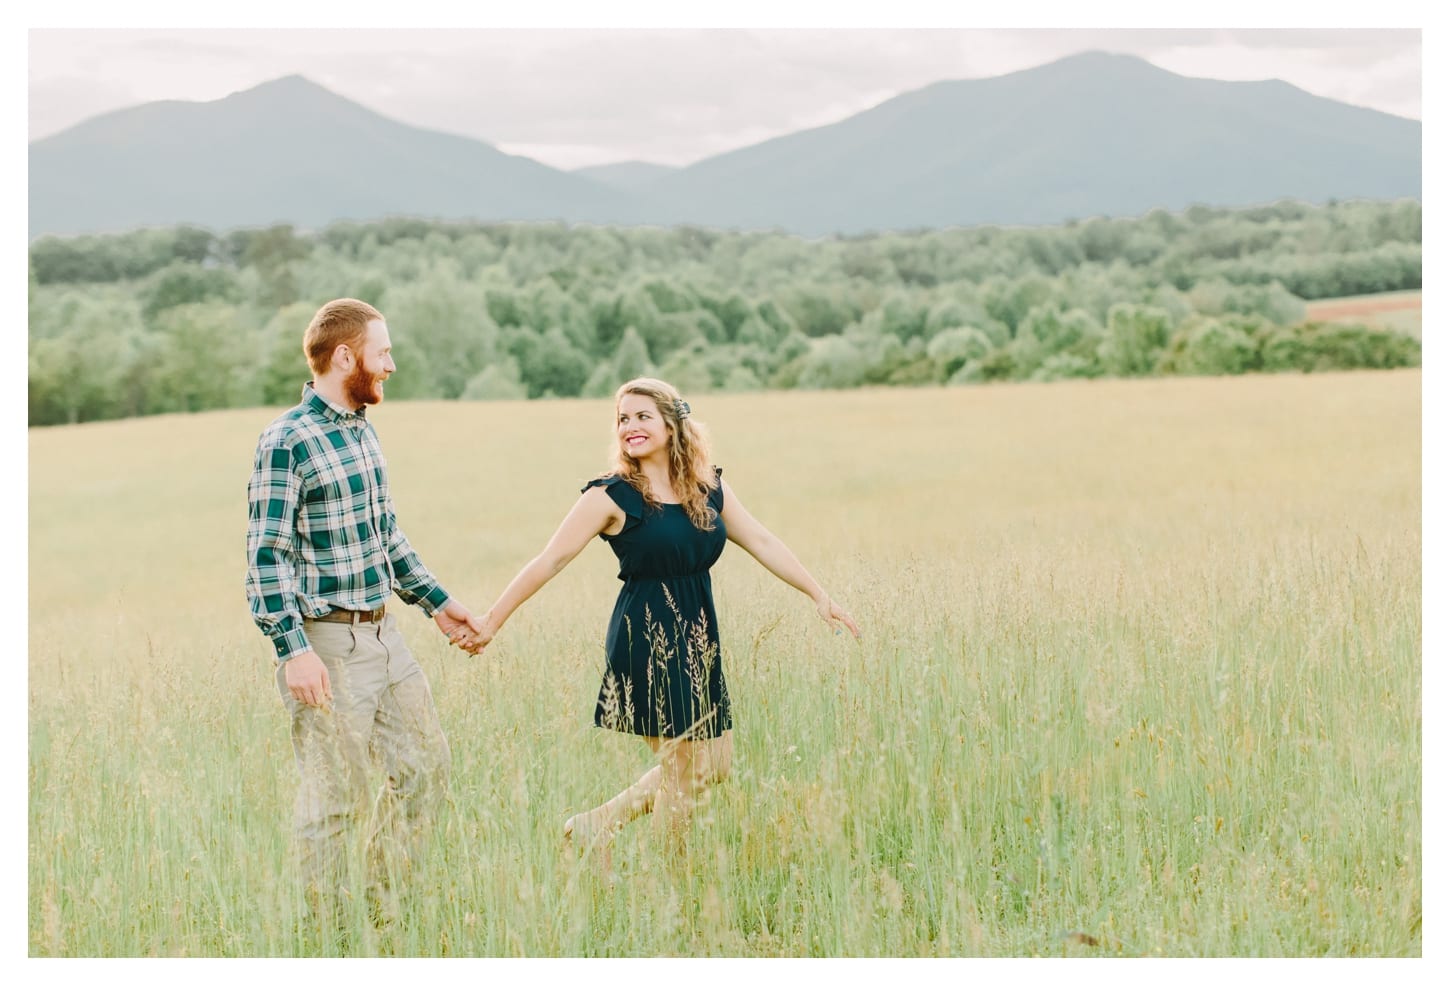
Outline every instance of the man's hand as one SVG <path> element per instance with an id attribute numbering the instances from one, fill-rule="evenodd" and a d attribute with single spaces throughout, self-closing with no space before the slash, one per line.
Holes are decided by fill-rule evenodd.
<path id="1" fill-rule="evenodd" d="M 479 639 L 485 634 L 482 620 L 473 614 L 460 602 L 450 599 L 447 605 L 435 611 L 433 618 L 443 633 L 449 638 L 450 642 L 471 654 L 478 654 L 488 641 Z"/>
<path id="2" fill-rule="evenodd" d="M 304 705 L 319 707 L 332 703 L 329 674 L 325 665 L 315 651 L 309 650 L 288 659 L 284 664 L 285 681 L 293 698 Z"/>

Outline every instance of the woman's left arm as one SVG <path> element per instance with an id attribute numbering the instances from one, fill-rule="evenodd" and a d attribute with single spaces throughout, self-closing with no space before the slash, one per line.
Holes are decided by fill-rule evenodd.
<path id="1" fill-rule="evenodd" d="M 834 628 L 839 624 L 846 626 L 856 638 L 860 639 L 859 628 L 848 612 L 832 600 L 785 543 L 751 515 L 738 500 L 730 487 L 722 478 L 723 508 L 720 515 L 726 527 L 727 537 L 746 551 L 775 576 L 810 597 L 815 604 L 819 615 Z"/>

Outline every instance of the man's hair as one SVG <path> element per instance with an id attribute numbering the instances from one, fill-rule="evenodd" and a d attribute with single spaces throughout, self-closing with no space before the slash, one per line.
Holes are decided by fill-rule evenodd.
<path id="1" fill-rule="evenodd" d="M 303 348 L 308 364 L 317 376 L 326 373 L 329 368 L 332 354 L 338 345 L 347 345 L 356 350 L 360 350 L 367 333 L 367 324 L 373 320 L 384 320 L 382 314 L 374 307 L 358 299 L 342 298 L 325 303 L 314 315 L 304 334 Z"/>

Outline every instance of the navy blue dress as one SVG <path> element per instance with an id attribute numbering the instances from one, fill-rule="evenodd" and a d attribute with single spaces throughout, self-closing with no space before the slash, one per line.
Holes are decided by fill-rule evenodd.
<path id="1" fill-rule="evenodd" d="M 723 488 L 717 485 L 707 498 L 714 514 L 712 530 L 696 529 L 681 504 L 647 507 L 643 496 L 618 475 L 591 480 L 581 491 L 601 485 L 625 514 L 625 525 L 616 535 L 601 535 L 620 560 L 619 578 L 624 581 L 611 617 L 605 641 L 607 663 L 595 714 L 595 725 L 645 736 L 711 738 L 731 728 L 730 703 L 721 666 L 718 626 L 708 570 L 722 554 L 727 535 L 719 513 L 723 506 Z"/>

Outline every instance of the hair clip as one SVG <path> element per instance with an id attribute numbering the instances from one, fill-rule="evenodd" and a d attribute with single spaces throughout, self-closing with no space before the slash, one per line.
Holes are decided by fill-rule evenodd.
<path id="1" fill-rule="evenodd" d="M 677 417 L 681 419 L 689 417 L 691 410 L 690 405 L 685 401 L 681 399 L 674 400 L 674 407 Z"/>

